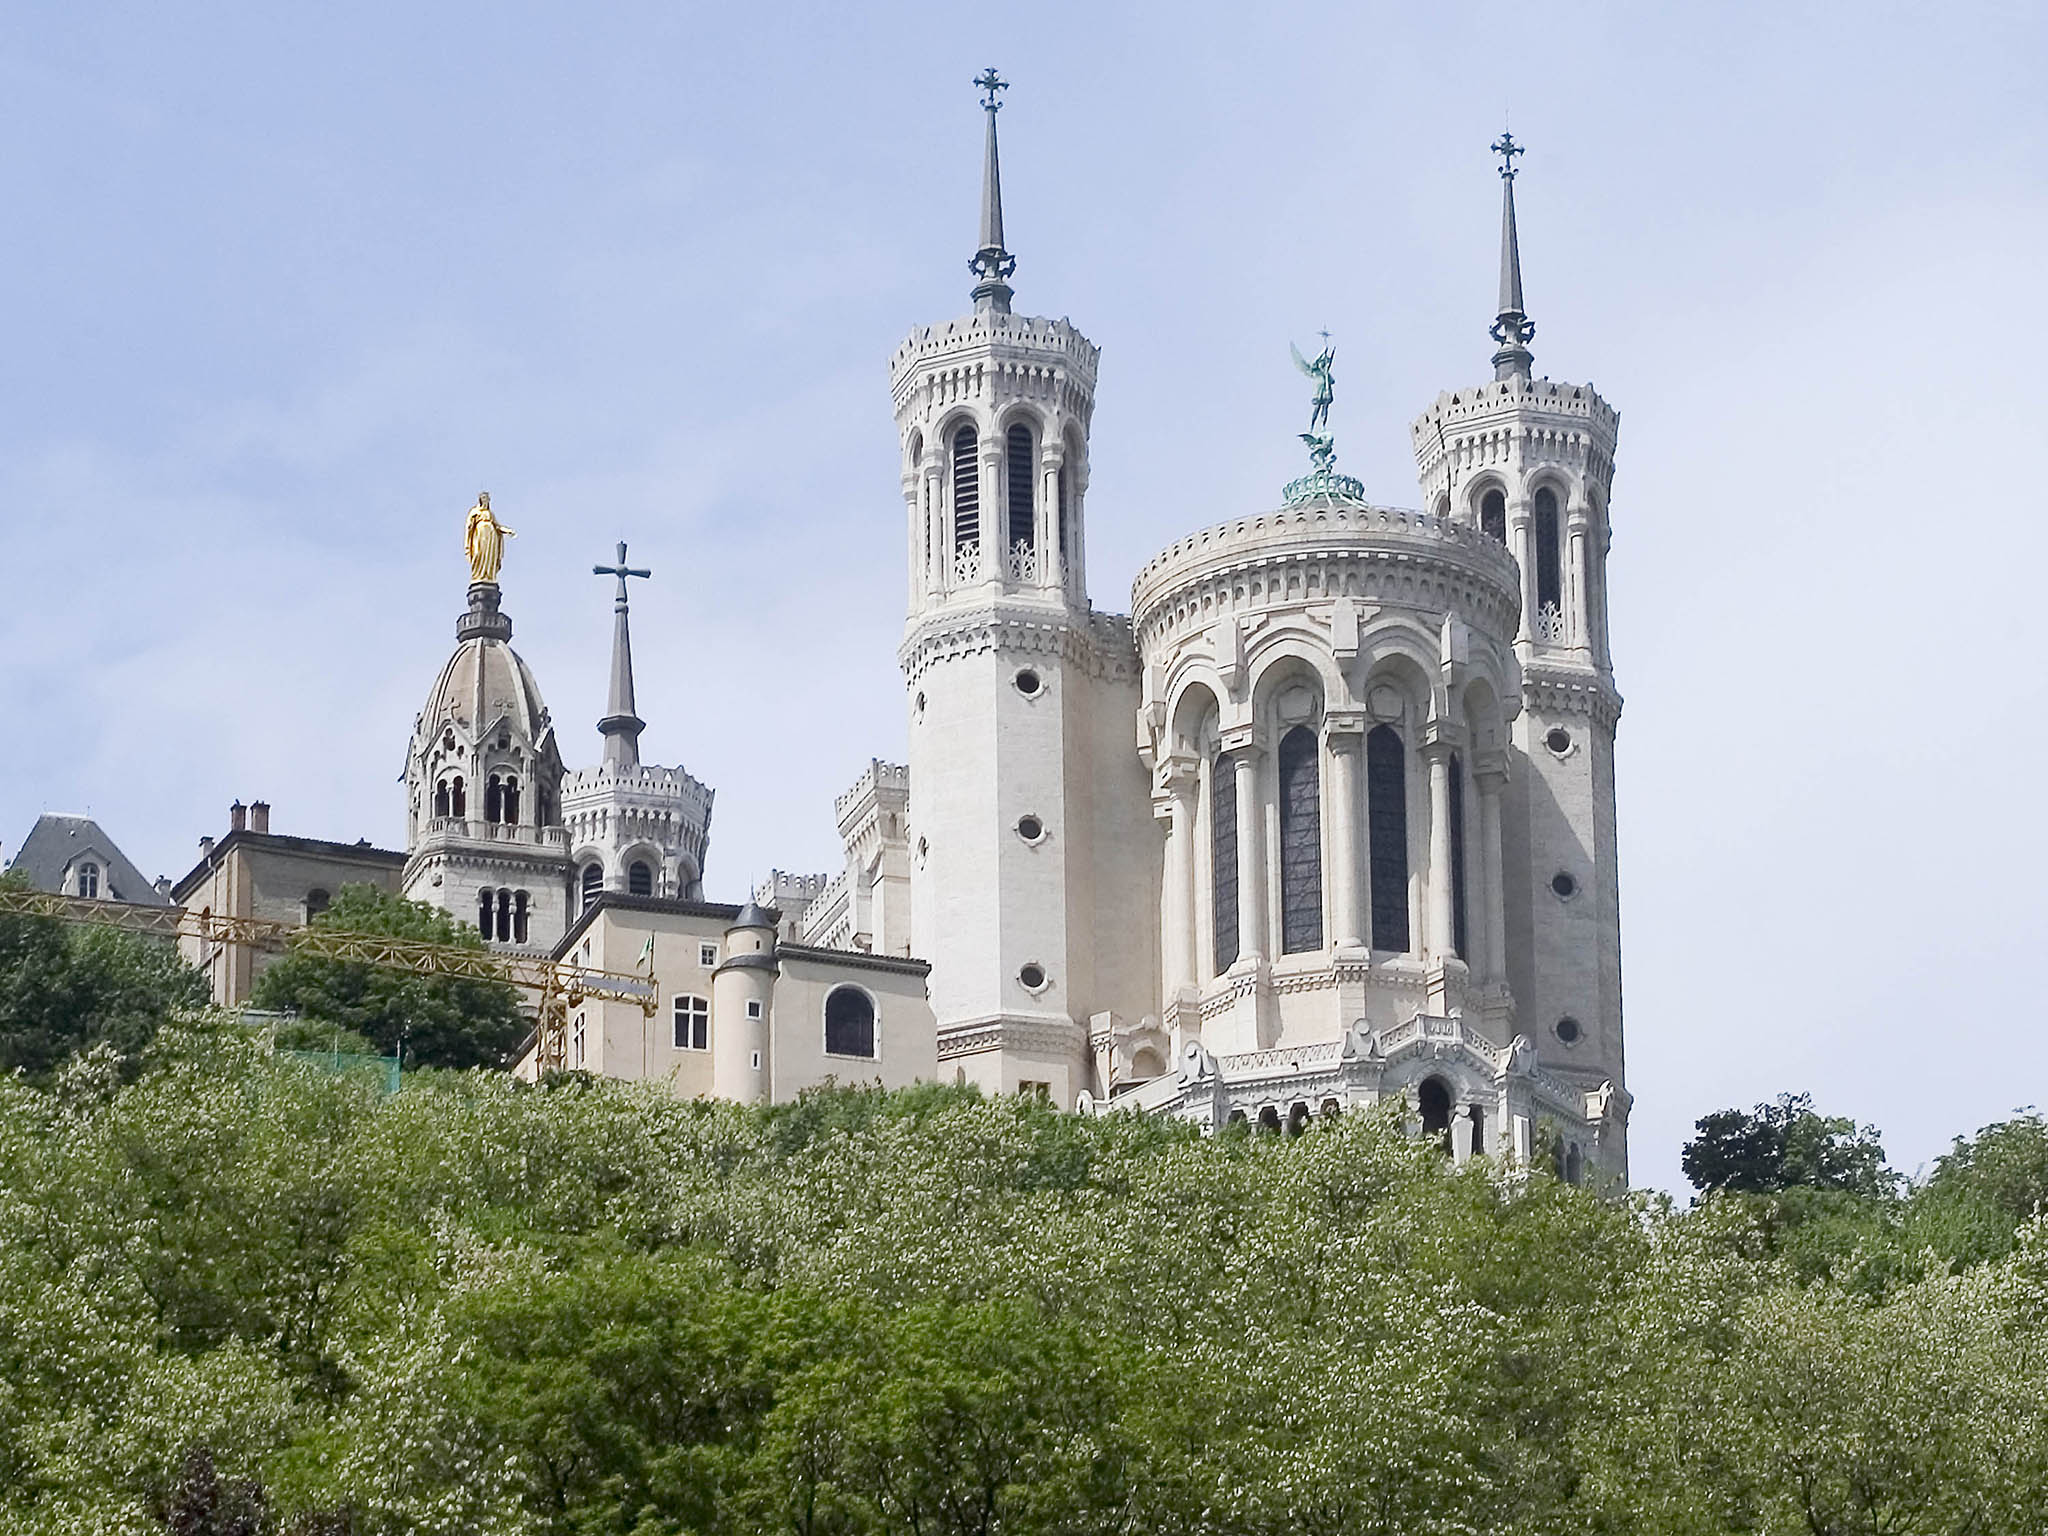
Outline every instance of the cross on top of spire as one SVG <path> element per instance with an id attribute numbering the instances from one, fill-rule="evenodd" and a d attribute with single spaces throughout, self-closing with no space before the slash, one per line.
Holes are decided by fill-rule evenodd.
<path id="1" fill-rule="evenodd" d="M 626 579 L 630 577 L 639 578 L 651 578 L 651 569 L 627 567 L 627 544 L 623 540 L 617 544 L 616 563 L 611 566 L 598 565 L 593 567 L 593 574 L 615 576 L 618 580 L 617 601 L 622 604 L 627 601 Z"/>
<path id="2" fill-rule="evenodd" d="M 1491 147 L 1492 152 L 1501 156 L 1503 162 L 1499 170 L 1500 177 L 1511 181 L 1517 173 L 1513 163 L 1514 157 L 1525 153 L 1525 148 L 1514 141 L 1510 132 L 1504 128 L 1502 135 Z"/>
<path id="3" fill-rule="evenodd" d="M 1016 258 L 1007 251 L 1004 240 L 996 117 L 1001 105 L 999 93 L 1008 86 L 991 66 L 972 82 L 983 92 L 981 103 L 986 113 L 984 180 L 978 248 L 968 264 L 978 281 L 972 291 L 977 313 L 1008 313 L 1012 292 L 1006 280 L 1015 270 Z"/>
<path id="4" fill-rule="evenodd" d="M 997 94 L 1008 88 L 1008 83 L 1002 80 L 994 67 L 990 66 L 979 76 L 972 83 L 983 91 L 982 104 L 987 111 L 993 113 L 1000 110 L 1001 103 Z"/>

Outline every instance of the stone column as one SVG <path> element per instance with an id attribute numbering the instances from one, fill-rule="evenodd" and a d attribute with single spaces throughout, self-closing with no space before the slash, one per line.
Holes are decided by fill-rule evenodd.
<path id="1" fill-rule="evenodd" d="M 1428 844 L 1429 852 L 1426 953 L 1439 964 L 1453 955 L 1453 910 L 1452 849 L 1450 823 L 1452 743 L 1433 733 L 1422 749 L 1428 772 L 1430 814 Z"/>
<path id="2" fill-rule="evenodd" d="M 942 595 L 949 589 L 951 569 L 950 552 L 951 544 L 950 519 L 942 492 L 942 464 L 936 452 L 928 452 L 923 469 L 925 508 L 928 523 L 923 556 L 927 569 L 926 590 L 935 595 Z"/>
<path id="3" fill-rule="evenodd" d="M 1325 737 L 1330 759 L 1329 844 L 1331 850 L 1332 934 L 1337 949 L 1364 949 L 1366 941 L 1364 931 L 1362 885 L 1365 868 L 1361 806 L 1361 766 L 1364 718 L 1334 715 L 1327 719 Z"/>
<path id="4" fill-rule="evenodd" d="M 923 482 L 918 467 L 912 466 L 903 474 L 901 483 L 908 513 L 909 592 L 913 608 L 924 598 L 928 578 L 928 544 L 924 524 L 924 511 L 921 499 Z"/>
<path id="5" fill-rule="evenodd" d="M 979 468 L 979 520 L 982 581 L 997 579 L 1007 584 L 1009 577 L 1008 498 L 1002 494 L 1004 487 L 1003 465 L 1004 451 L 1003 439 L 998 434 L 984 433 L 981 439 L 981 460 Z"/>
<path id="6" fill-rule="evenodd" d="M 1475 764 L 1474 778 L 1479 802 L 1479 844 L 1482 872 L 1479 887 L 1481 926 L 1484 937 L 1480 962 L 1475 968 L 1483 984 L 1493 987 L 1505 981 L 1505 941 L 1501 795 L 1506 777 L 1505 760 L 1497 755 Z"/>
<path id="7" fill-rule="evenodd" d="M 1508 509 L 1509 523 L 1509 544 L 1518 564 L 1520 576 L 1521 608 L 1516 637 L 1518 643 L 1528 644 L 1533 638 L 1533 626 L 1536 607 L 1536 594 L 1531 502 L 1526 493 L 1518 492 Z"/>
<path id="8" fill-rule="evenodd" d="M 1062 532 L 1060 525 L 1058 487 L 1060 469 L 1064 458 L 1064 447 L 1056 441 L 1043 444 L 1040 451 L 1040 482 L 1037 503 L 1037 515 L 1040 532 L 1038 547 L 1040 553 L 1039 584 L 1042 589 L 1057 589 L 1060 585 L 1065 555 L 1061 546 Z"/>
<path id="9" fill-rule="evenodd" d="M 1567 561 L 1565 574 L 1566 586 L 1565 599 L 1569 615 L 1567 633 L 1570 644 L 1583 651 L 1589 649 L 1591 629 L 1588 608 L 1588 591 L 1586 557 L 1589 545 L 1587 507 L 1582 495 L 1575 493 L 1566 518 Z"/>
<path id="10" fill-rule="evenodd" d="M 1199 767 L 1192 759 L 1171 759 L 1164 773 L 1166 794 L 1160 807 L 1167 825 L 1162 897 L 1162 1009 L 1170 1009 L 1181 992 L 1196 985 L 1195 877 Z"/>
<path id="11" fill-rule="evenodd" d="M 1247 731 L 1238 739 L 1225 738 L 1225 751 L 1233 764 L 1237 820 L 1238 872 L 1239 964 L 1266 956 L 1268 949 L 1264 801 L 1260 779 L 1265 752 L 1263 743 Z"/>

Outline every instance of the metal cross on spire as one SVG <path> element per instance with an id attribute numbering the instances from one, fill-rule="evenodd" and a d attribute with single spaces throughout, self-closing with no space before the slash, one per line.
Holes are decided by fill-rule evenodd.
<path id="1" fill-rule="evenodd" d="M 978 248 L 968 264 L 978 280 L 971 292 L 978 313 L 1009 313 L 1012 291 L 1006 280 L 1015 271 L 1016 259 L 1005 247 L 1001 195 L 1001 183 L 996 118 L 1001 105 L 999 94 L 1007 86 L 992 65 L 972 82 L 983 92 L 981 103 L 986 113 L 984 182 Z"/>
<path id="2" fill-rule="evenodd" d="M 627 544 L 622 541 L 617 544 L 616 564 L 593 566 L 593 574 L 616 577 L 615 630 L 607 711 L 598 728 L 606 740 L 604 758 L 605 766 L 619 772 L 639 769 L 638 737 L 645 723 L 637 716 L 630 644 L 627 578 L 651 578 L 651 570 L 627 566 Z"/>
<path id="3" fill-rule="evenodd" d="M 982 104 L 985 109 L 992 113 L 1000 110 L 1001 103 L 998 97 L 998 93 L 1008 88 L 1008 83 L 1002 80 L 994 67 L 990 66 L 979 76 L 972 83 L 983 91 Z"/>
<path id="4" fill-rule="evenodd" d="M 1503 158 L 1499 173 L 1504 179 L 1512 180 L 1517 173 L 1513 164 L 1514 157 L 1526 153 L 1525 148 L 1514 141 L 1510 132 L 1504 128 L 1501 138 L 1491 146 L 1491 151 Z"/>

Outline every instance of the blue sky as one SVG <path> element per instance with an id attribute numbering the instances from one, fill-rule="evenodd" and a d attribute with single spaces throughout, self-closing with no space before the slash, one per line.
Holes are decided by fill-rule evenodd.
<path id="1" fill-rule="evenodd" d="M 574 762 L 597 755 L 610 587 L 587 572 L 622 537 L 656 573 L 634 608 L 646 750 L 718 787 L 709 886 L 732 899 L 763 871 L 834 863 L 831 799 L 872 755 L 900 756 L 901 519 L 885 360 L 908 328 L 965 311 L 980 150 L 971 76 L 992 61 L 1015 83 L 1003 116 L 1007 218 L 1021 311 L 1069 316 L 1104 348 L 1088 515 L 1094 601 L 1121 610 L 1141 560 L 1189 528 L 1270 507 L 1295 465 L 1303 395 L 1285 347 L 1327 325 L 1338 346 L 1338 453 L 1378 500 L 1415 502 L 1405 423 L 1439 391 L 1486 377 L 1499 196 L 1487 147 L 1506 117 L 1527 145 L 1519 205 L 1538 373 L 1595 384 L 1622 412 L 1612 555 L 1628 1032 L 1638 1177 L 1677 1186 L 1677 1149 L 1698 1114 L 1794 1088 L 1880 1126 L 1903 1167 L 2042 1092 L 2048 1040 L 2034 992 L 2048 906 L 2039 595 L 2048 545 L 2039 372 L 2040 252 L 2048 246 L 2048 24 L 2035 6 L 696 6 L 15 6 L 0 37 L 0 571 L 0 839 L 11 853 L 40 809 L 90 809 L 146 870 L 181 874 L 234 797 L 270 799 L 279 831 L 397 842 L 403 745 L 462 605 L 461 516 L 481 487 L 513 528 L 504 597 Z"/>

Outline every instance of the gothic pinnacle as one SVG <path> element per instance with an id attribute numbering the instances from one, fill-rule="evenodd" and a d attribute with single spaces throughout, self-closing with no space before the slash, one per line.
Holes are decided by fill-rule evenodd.
<path id="1" fill-rule="evenodd" d="M 1503 159 L 1500 171 L 1503 195 L 1499 304 L 1497 316 L 1489 333 L 1500 346 L 1492 358 L 1498 380 L 1529 376 L 1533 356 L 1526 345 L 1534 338 L 1535 327 L 1524 309 L 1513 187 L 1515 176 L 1514 157 L 1526 152 L 1504 128 L 1502 136 L 1490 148 Z"/>
<path id="2" fill-rule="evenodd" d="M 980 224 L 980 246 L 968 264 L 978 280 L 972 292 L 977 312 L 1009 313 L 1012 291 L 1006 280 L 1015 269 L 1015 257 L 1005 250 L 996 115 L 1000 108 L 999 92 L 1008 88 L 992 66 L 973 82 L 983 93 L 981 103 L 986 115 L 984 180 Z"/>

